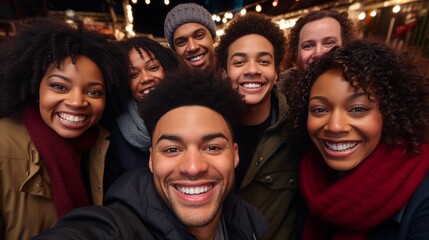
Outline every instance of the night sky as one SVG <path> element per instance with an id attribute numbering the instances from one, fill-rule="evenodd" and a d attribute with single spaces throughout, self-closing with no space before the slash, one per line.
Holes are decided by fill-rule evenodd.
<path id="1" fill-rule="evenodd" d="M 163 25 L 165 17 L 170 10 L 178 4 L 186 2 L 193 2 L 202 5 L 212 13 L 217 13 L 232 10 L 233 14 L 237 12 L 244 6 L 255 5 L 259 2 L 262 6 L 262 12 L 268 15 L 273 16 L 309 7 L 321 3 L 332 2 L 332 0 L 279 0 L 277 8 L 272 6 L 272 0 L 190 0 L 170 0 L 170 5 L 165 5 L 163 0 L 150 0 L 150 4 L 146 4 L 144 0 L 138 0 L 137 4 L 132 4 L 131 0 L 129 1 L 133 8 L 134 24 L 134 31 L 138 33 L 152 34 L 156 37 L 163 37 Z M 40 16 L 47 15 L 48 10 L 53 11 L 63 11 L 70 9 L 77 11 L 92 12 L 108 12 L 109 3 L 113 6 L 117 15 L 123 15 L 122 0 L 26 0 L 16 2 L 20 7 L 19 15 L 17 17 L 12 5 L 8 2 L 0 1 L 0 20 L 13 20 L 17 18 Z"/>

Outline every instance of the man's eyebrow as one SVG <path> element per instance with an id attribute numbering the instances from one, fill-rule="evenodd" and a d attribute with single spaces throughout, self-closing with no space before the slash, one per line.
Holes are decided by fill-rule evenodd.
<path id="1" fill-rule="evenodd" d="M 157 141 L 156 143 L 157 145 L 160 141 L 165 140 L 169 140 L 179 142 L 177 141 L 182 141 L 182 138 L 176 135 L 161 135 Z"/>
<path id="2" fill-rule="evenodd" d="M 229 59 L 232 59 L 234 57 L 247 57 L 247 54 L 243 52 L 237 52 L 233 54 L 232 54 Z"/>
<path id="3" fill-rule="evenodd" d="M 205 135 L 202 139 L 202 140 L 207 141 L 217 138 L 224 138 L 225 140 L 229 140 L 228 139 L 224 134 L 219 132 L 220 133 L 216 133 Z"/>
<path id="4" fill-rule="evenodd" d="M 204 141 L 209 141 L 213 139 L 220 138 L 224 138 L 222 139 L 228 140 L 228 139 L 225 135 L 225 134 L 219 132 L 219 133 L 208 134 L 203 136 L 201 139 Z M 182 141 L 184 140 L 180 137 L 176 135 L 170 135 L 166 134 L 160 136 L 156 143 L 157 145 L 160 141 L 164 140 L 168 140 L 178 142 Z"/>

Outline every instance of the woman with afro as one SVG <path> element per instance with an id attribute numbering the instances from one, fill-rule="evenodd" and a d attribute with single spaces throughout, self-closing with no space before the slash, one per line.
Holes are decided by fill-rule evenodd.
<path id="1" fill-rule="evenodd" d="M 107 108 L 118 115 L 127 103 L 128 87 L 125 83 L 128 71 L 128 58 L 113 43 L 112 37 L 93 31 L 85 30 L 80 23 L 76 28 L 59 21 L 41 18 L 28 20 L 21 23 L 18 34 L 2 45 L 0 53 L 1 70 L 0 75 L 0 163 L 0 239 L 28 239 L 40 232 L 53 226 L 57 219 L 76 207 L 94 204 L 101 204 L 103 199 L 103 182 L 104 160 L 108 145 L 108 132 L 97 124 Z"/>

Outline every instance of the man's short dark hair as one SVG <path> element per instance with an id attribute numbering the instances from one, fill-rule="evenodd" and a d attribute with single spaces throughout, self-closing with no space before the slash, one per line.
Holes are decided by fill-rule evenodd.
<path id="1" fill-rule="evenodd" d="M 231 134 L 240 121 L 245 105 L 241 95 L 237 91 L 233 89 L 231 81 L 223 79 L 213 71 L 207 70 L 199 70 L 191 69 L 182 65 L 175 71 L 167 72 L 164 78 L 157 86 L 155 90 L 140 102 L 139 111 L 151 136 L 152 136 L 157 123 L 162 116 L 173 109 L 185 106 L 201 106 L 209 108 L 221 114 L 231 129 Z"/>
<path id="2" fill-rule="evenodd" d="M 254 12 L 250 12 L 243 16 L 239 15 L 229 24 L 225 30 L 225 34 L 221 38 L 218 46 L 216 49 L 217 63 L 218 67 L 226 69 L 228 53 L 228 49 L 231 44 L 239 38 L 247 35 L 254 34 L 260 35 L 264 37 L 273 45 L 274 51 L 275 66 L 278 67 L 284 56 L 286 38 L 283 32 L 276 23 L 273 22 L 271 18 L 263 14 Z"/>

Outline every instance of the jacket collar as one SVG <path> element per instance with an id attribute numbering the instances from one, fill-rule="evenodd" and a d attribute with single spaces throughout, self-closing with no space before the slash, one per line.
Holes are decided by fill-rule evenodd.
<path id="1" fill-rule="evenodd" d="M 118 179 L 110 188 L 106 196 L 106 203 L 121 201 L 128 205 L 143 221 L 145 226 L 151 229 L 157 239 L 196 239 L 189 235 L 186 228 L 172 212 L 160 197 L 154 186 L 152 174 L 146 170 L 131 170 Z M 268 225 L 261 213 L 251 206 L 243 202 L 235 195 L 230 195 L 223 204 L 222 216 L 226 223 L 228 235 L 230 239 L 254 239 L 253 236 L 260 236 L 268 230 Z"/>

